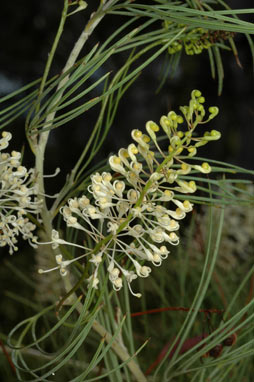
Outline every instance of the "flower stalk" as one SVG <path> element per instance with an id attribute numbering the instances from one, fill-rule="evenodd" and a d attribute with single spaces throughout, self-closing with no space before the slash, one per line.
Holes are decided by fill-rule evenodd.
<path id="1" fill-rule="evenodd" d="M 44 174 L 44 160 L 45 152 L 50 132 L 50 130 L 40 132 L 38 136 L 37 135 L 38 142 L 34 144 L 34 140 L 30 139 L 30 143 L 33 151 L 34 151 L 36 159 L 35 168 L 36 166 L 37 179 L 40 196 L 40 201 L 42 205 L 41 215 L 47 237 L 51 237 L 51 233 L 53 229 L 52 221 L 54 216 L 53 211 L 48 210 L 48 209 L 45 197 L 45 190 L 43 174 Z M 67 72 L 75 63 L 85 43 L 95 28 L 103 18 L 107 10 L 114 1 L 115 0 L 110 0 L 108 1 L 102 1 L 97 11 L 93 13 L 84 30 L 75 44 L 72 50 L 64 68 L 63 73 Z M 137 381 L 145 382 L 146 378 L 135 361 L 131 359 L 127 365 L 130 370 Z M 112 348 L 121 360 L 126 361 L 131 357 L 126 350 L 115 340 L 112 344 Z M 106 342 L 110 342 L 112 337 L 95 319 L 93 325 L 93 329 L 100 335 L 105 338 Z M 41 85 L 42 90 L 46 80 L 46 79 L 57 44 L 58 40 L 56 40 L 48 59 L 47 65 L 47 69 L 44 74 L 43 81 Z M 65 86 L 70 76 L 66 75 L 57 87 L 56 92 Z M 50 121 L 53 121 L 56 112 L 52 112 L 45 118 L 45 126 L 48 126 Z M 61 21 L 58 38 L 62 31 L 63 22 Z M 62 20 L 65 20 L 67 8 L 62 15 Z M 59 249 L 54 249 L 56 256 L 59 256 Z M 55 101 L 56 104 L 60 98 L 62 93 L 59 93 L 59 95 Z"/>

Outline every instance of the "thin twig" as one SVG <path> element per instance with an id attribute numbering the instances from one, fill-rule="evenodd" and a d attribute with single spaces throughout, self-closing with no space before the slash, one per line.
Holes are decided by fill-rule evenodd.
<path id="1" fill-rule="evenodd" d="M 142 316 L 142 315 L 158 313 L 166 311 L 180 311 L 189 312 L 190 310 L 190 308 L 180 307 L 166 307 L 162 308 L 157 308 L 148 310 L 141 312 L 135 312 L 131 314 L 131 317 Z M 223 310 L 221 310 L 213 308 L 211 309 L 199 309 L 198 312 L 204 313 L 208 314 L 207 313 L 213 314 L 213 313 L 217 314 L 221 314 L 225 311 Z M 193 308 L 192 311 L 195 311 Z"/>
<path id="2" fill-rule="evenodd" d="M 16 376 L 16 369 L 12 361 L 8 351 L 2 341 L 0 339 L 0 346 L 2 350 L 2 351 L 6 358 L 11 368 L 11 369 L 15 376 Z"/>

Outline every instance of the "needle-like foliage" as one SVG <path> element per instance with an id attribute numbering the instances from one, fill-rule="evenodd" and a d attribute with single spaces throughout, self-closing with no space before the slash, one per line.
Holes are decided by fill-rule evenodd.
<path id="1" fill-rule="evenodd" d="M 0 124 L 4 130 L 21 116 L 26 116 L 24 130 L 35 160 L 34 168 L 27 171 L 20 152 L 5 152 L 12 134 L 2 131 L 0 172 L 1 190 L 0 246 L 9 249 L 11 254 L 18 251 L 18 239 L 26 239 L 18 265 L 9 260 L 0 272 L 3 282 L 15 278 L 19 289 L 10 287 L 5 292 L 7 329 L 0 332 L 1 364 L 4 380 L 13 381 L 109 382 L 134 381 L 195 382 L 252 381 L 254 352 L 254 323 L 253 208 L 254 203 L 253 182 L 254 171 L 220 161 L 216 156 L 216 145 L 222 134 L 213 127 L 215 116 L 219 122 L 223 111 L 214 106 L 206 107 L 204 97 L 199 90 L 194 90 L 179 111 L 166 110 L 158 123 L 151 121 L 148 109 L 146 126 L 136 126 L 130 112 L 128 118 L 132 128 L 130 140 L 107 158 L 96 160 L 115 121 L 119 107 L 130 87 L 138 86 L 136 81 L 152 63 L 164 59 L 155 97 L 159 103 L 158 93 L 184 60 L 208 54 L 210 67 L 203 68 L 218 79 L 218 93 L 222 94 L 224 72 L 223 63 L 225 50 L 231 53 L 240 67 L 236 35 L 244 34 L 254 58 L 253 40 L 254 23 L 242 20 L 242 15 L 253 15 L 254 9 L 230 9 L 229 4 L 221 0 L 194 0 L 178 1 L 162 0 L 140 1 L 101 0 L 92 5 L 82 0 L 64 1 L 58 28 L 41 78 L 0 99 Z M 87 138 L 76 162 L 53 198 L 49 200 L 45 173 L 44 169 L 48 159 L 46 150 L 52 130 L 64 127 L 72 133 L 76 126 L 76 117 L 86 120 L 88 112 L 93 114 L 93 126 L 84 123 Z M 87 23 L 80 25 L 80 35 L 59 74 L 51 76 L 56 52 L 71 19 L 81 11 Z M 90 45 L 90 39 L 99 23 L 103 26 L 107 18 L 115 29 L 101 41 Z M 208 143 L 214 148 L 214 155 L 207 159 L 197 151 Z M 118 65 L 111 70 L 111 63 L 115 58 Z M 71 148 L 66 141 L 66 157 Z"/>

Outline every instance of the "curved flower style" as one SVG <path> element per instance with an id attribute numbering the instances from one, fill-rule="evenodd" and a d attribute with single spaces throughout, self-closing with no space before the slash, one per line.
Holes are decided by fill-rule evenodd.
<path id="1" fill-rule="evenodd" d="M 23 239 L 27 240 L 32 246 L 36 246 L 34 242 L 36 238 L 33 233 L 36 227 L 35 225 L 31 223 L 27 217 L 27 213 L 37 213 L 40 209 L 40 203 L 37 198 L 37 187 L 32 185 L 34 178 L 34 172 L 31 168 L 28 172 L 25 166 L 21 165 L 21 152 L 12 151 L 11 154 L 1 152 L 7 148 L 12 137 L 11 133 L 7 132 L 3 132 L 0 141 L 0 182 L 1 186 L 0 191 L 1 195 L 0 204 L 0 216 L 1 220 L 0 225 L 0 247 L 9 246 L 9 253 L 13 255 L 13 252 L 18 250 L 17 243 L 17 237 L 20 233 Z"/>
<path id="2" fill-rule="evenodd" d="M 84 195 L 79 198 L 69 199 L 68 204 L 61 209 L 61 213 L 68 227 L 72 227 L 89 236 L 94 244 L 93 248 L 61 240 L 57 231 L 52 231 L 52 242 L 54 247 L 63 244 L 75 246 L 81 249 L 86 253 L 72 260 L 64 261 L 61 254 L 56 257 L 57 265 L 54 269 L 59 268 L 62 275 L 66 275 L 68 264 L 83 257 L 88 257 L 93 269 L 90 279 L 94 288 L 98 288 L 99 281 L 98 270 L 101 264 L 105 263 L 113 288 L 117 291 L 121 289 L 124 277 L 132 294 L 138 297 L 142 295 L 132 292 L 131 282 L 138 277 L 148 277 L 152 269 L 146 263 L 151 263 L 155 266 L 160 266 L 163 260 L 167 258 L 169 253 L 168 246 L 179 244 L 179 238 L 176 232 L 179 228 L 179 221 L 185 218 L 186 214 L 192 210 L 193 206 L 188 200 L 180 201 L 174 192 L 185 194 L 196 192 L 196 182 L 184 180 L 184 176 L 193 169 L 206 173 L 211 171 L 209 164 L 196 165 L 186 162 L 183 158 L 190 158 L 195 155 L 198 147 L 220 137 L 220 133 L 216 131 L 206 132 L 200 137 L 193 133 L 198 124 L 207 122 L 219 113 L 216 107 L 209 108 L 210 113 L 207 121 L 202 121 L 205 114 L 203 105 L 204 99 L 199 91 L 194 90 L 189 105 L 181 108 L 188 126 L 186 133 L 177 129 L 184 121 L 183 117 L 172 111 L 166 116 L 161 117 L 160 124 L 170 142 L 167 153 L 163 152 L 157 141 L 156 134 L 159 130 L 159 126 L 151 121 L 146 123 L 147 134 L 143 134 L 140 130 L 134 129 L 131 134 L 135 143 L 131 143 L 126 149 L 121 148 L 117 154 L 109 157 L 109 164 L 113 172 L 97 173 L 91 176 L 91 184 L 88 188 L 91 198 Z M 184 151 L 188 153 L 184 157 L 179 155 Z M 159 154 L 155 154 L 154 147 Z M 40 273 L 47 272 L 40 269 Z"/>

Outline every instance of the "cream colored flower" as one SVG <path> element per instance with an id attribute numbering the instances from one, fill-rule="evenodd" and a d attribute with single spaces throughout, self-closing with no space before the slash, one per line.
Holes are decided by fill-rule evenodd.
<path id="1" fill-rule="evenodd" d="M 219 134 L 214 131 L 206 133 L 200 137 L 193 133 L 200 122 L 205 123 L 214 117 L 217 112 L 217 108 L 212 108 L 207 121 L 203 121 L 205 113 L 203 104 L 204 100 L 200 92 L 196 90 L 192 92 L 190 104 L 181 108 L 184 117 L 171 111 L 168 115 L 161 118 L 160 124 L 169 141 L 169 149 L 166 153 L 161 149 L 157 140 L 157 134 L 161 128 L 153 120 L 146 123 L 147 134 L 143 134 L 140 130 L 134 129 L 131 134 L 135 143 L 129 144 L 127 148 L 121 148 L 117 155 L 112 155 L 109 159 L 109 165 L 112 172 L 95 173 L 91 177 L 91 183 L 87 189 L 88 193 L 78 198 L 69 199 L 68 204 L 61 209 L 61 213 L 68 227 L 72 227 L 80 232 L 80 238 L 84 234 L 90 237 L 90 245 L 84 236 L 83 244 L 65 243 L 81 249 L 84 254 L 68 262 L 70 263 L 81 258 L 86 258 L 90 264 L 92 286 L 97 289 L 101 281 L 100 277 L 99 268 L 105 265 L 113 288 L 117 291 L 121 289 L 125 279 L 131 292 L 135 296 L 140 297 L 140 293 L 135 293 L 130 284 L 138 277 L 148 277 L 152 269 L 147 264 L 152 264 L 159 267 L 168 256 L 170 246 L 179 244 L 180 239 L 176 232 L 180 226 L 179 221 L 185 218 L 186 214 L 192 211 L 193 206 L 187 199 L 183 201 L 183 195 L 195 192 L 197 188 L 195 182 L 183 179 L 194 169 L 206 173 L 211 171 L 209 164 L 204 162 L 201 166 L 191 161 L 197 151 L 197 147 L 205 142 L 219 138 Z M 63 243 L 54 231 L 51 238 L 53 246 Z M 184 122 L 184 118 L 187 122 L 187 131 L 179 130 L 179 126 Z M 176 197 L 176 192 L 182 194 L 181 198 Z M 61 270 L 61 263 L 57 266 Z M 181 155 L 185 156 L 184 161 Z"/>
<path id="2" fill-rule="evenodd" d="M 0 228 L 0 246 L 2 247 L 9 246 L 9 253 L 12 254 L 18 250 L 17 244 L 19 234 L 24 240 L 28 240 L 29 244 L 35 247 L 37 238 L 34 234 L 36 228 L 35 224 L 31 223 L 27 215 L 28 213 L 32 214 L 40 212 L 41 205 L 37 197 L 38 195 L 38 189 L 34 181 L 35 181 L 34 172 L 32 169 L 28 171 L 25 167 L 21 165 L 21 153 L 14 151 L 10 153 L 4 153 L 1 151 L 7 148 L 12 137 L 11 133 L 7 132 L 3 132 L 0 141 Z"/>

